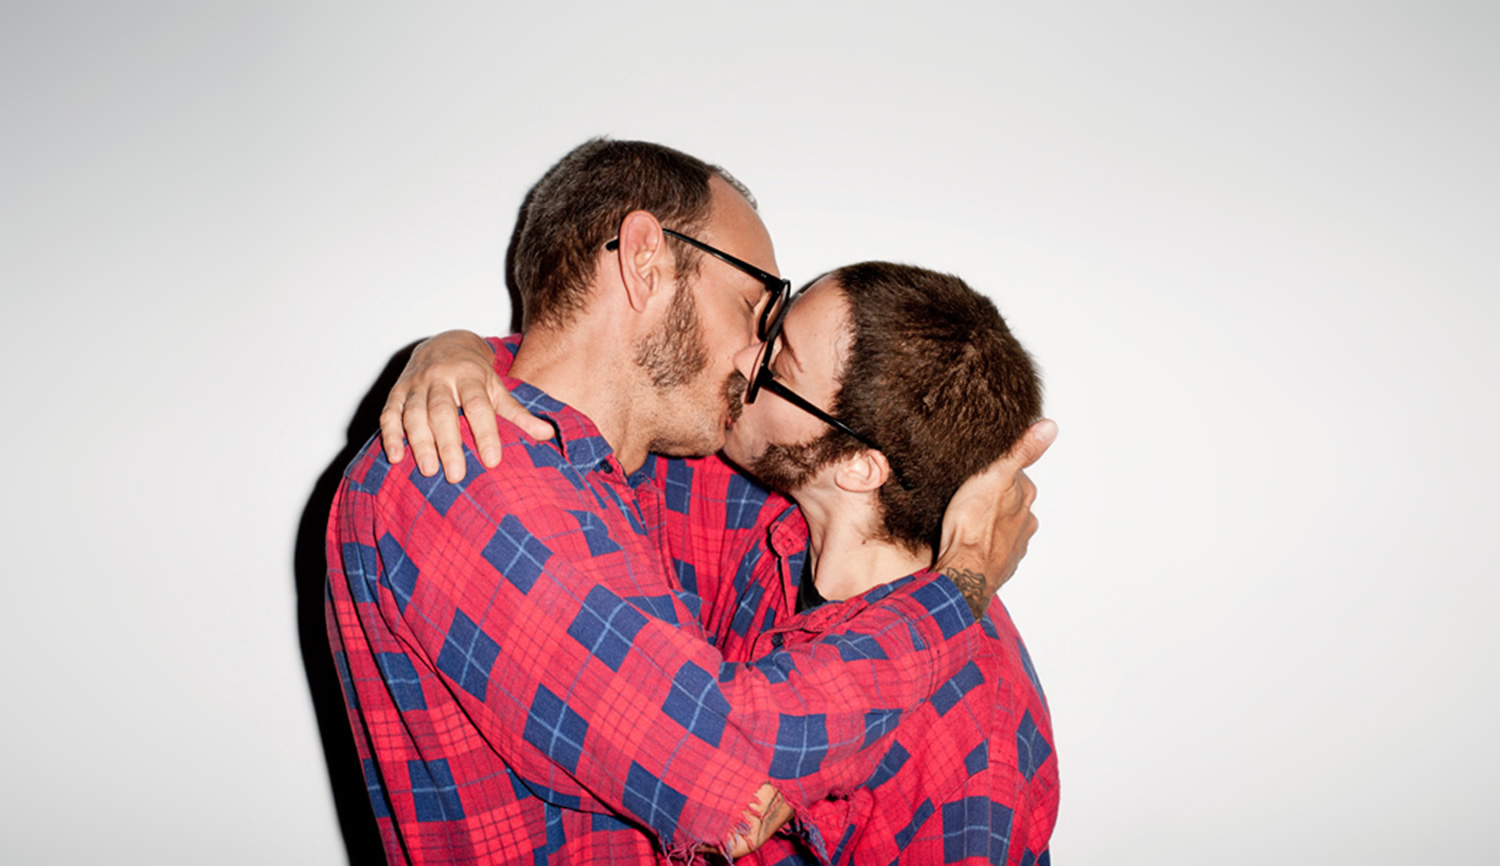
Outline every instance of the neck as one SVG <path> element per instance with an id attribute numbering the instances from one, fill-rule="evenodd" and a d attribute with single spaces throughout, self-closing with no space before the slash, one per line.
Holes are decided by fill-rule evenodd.
<path id="1" fill-rule="evenodd" d="M 830 491 L 823 495 L 812 494 L 808 491 L 798 491 L 794 496 L 808 524 L 810 569 L 819 594 L 830 601 L 847 599 L 930 566 L 932 562 L 931 550 L 924 548 L 914 552 L 886 538 L 879 532 L 880 522 L 874 493 L 852 494 L 845 491 Z"/>
<path id="2" fill-rule="evenodd" d="M 527 332 L 510 370 L 510 375 L 534 386 L 587 416 L 596 426 L 627 474 L 643 466 L 655 430 L 648 423 L 651 394 L 643 392 L 633 359 L 631 342 L 598 316 L 581 315 L 562 327 L 536 327 Z"/>

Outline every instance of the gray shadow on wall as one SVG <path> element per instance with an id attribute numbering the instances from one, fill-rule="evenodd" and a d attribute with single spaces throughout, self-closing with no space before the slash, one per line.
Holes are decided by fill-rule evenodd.
<path id="1" fill-rule="evenodd" d="M 395 353 L 359 404 L 347 429 L 347 443 L 317 479 L 299 524 L 294 550 L 294 574 L 297 602 L 297 625 L 304 667 L 319 730 L 333 798 L 350 864 L 379 864 L 387 861 L 352 734 L 325 627 L 326 565 L 324 547 L 328 519 L 344 470 L 378 427 L 379 414 L 386 396 L 409 357 L 414 343 Z"/>
<path id="2" fill-rule="evenodd" d="M 300 519 L 294 550 L 294 573 L 299 641 L 309 689 L 317 720 L 331 790 L 349 862 L 358 866 L 387 862 L 351 730 L 339 680 L 327 638 L 324 608 L 326 577 L 325 544 L 327 524 L 343 472 L 378 430 L 380 410 L 415 346 L 414 342 L 394 354 L 358 405 L 346 431 L 346 443 L 318 477 Z M 521 330 L 522 307 L 513 276 L 513 261 L 529 194 L 520 209 L 506 255 L 506 287 L 511 300 L 510 333 Z M 458 328 L 471 323 L 454 323 Z"/>

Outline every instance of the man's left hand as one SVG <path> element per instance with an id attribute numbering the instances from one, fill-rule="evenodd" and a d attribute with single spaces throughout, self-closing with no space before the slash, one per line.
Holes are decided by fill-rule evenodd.
<path id="1" fill-rule="evenodd" d="M 941 545 L 934 569 L 948 576 L 961 589 L 977 622 L 983 616 L 993 596 L 1015 572 L 1039 523 L 1030 510 L 1037 490 L 1023 470 L 1041 457 L 1057 436 L 1057 425 L 1047 418 L 1033 424 L 1009 452 L 963 484 L 950 502 L 943 519 Z"/>

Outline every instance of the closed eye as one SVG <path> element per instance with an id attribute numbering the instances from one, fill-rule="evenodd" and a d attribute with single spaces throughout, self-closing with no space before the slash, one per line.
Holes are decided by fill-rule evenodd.
<path id="1" fill-rule="evenodd" d="M 782 337 L 778 336 L 772 344 L 770 348 L 771 356 L 771 362 L 769 366 L 770 371 L 773 375 L 777 375 L 779 366 L 782 366 L 782 362 L 783 354 L 781 350 L 784 344 Z"/>

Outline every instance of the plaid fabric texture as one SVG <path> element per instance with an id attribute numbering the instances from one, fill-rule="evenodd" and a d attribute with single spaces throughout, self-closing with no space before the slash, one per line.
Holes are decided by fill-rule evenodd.
<path id="1" fill-rule="evenodd" d="M 628 479 L 590 420 L 528 385 L 511 379 L 512 393 L 558 430 L 553 440 L 536 444 L 502 421 L 503 465 L 492 471 L 480 466 L 465 428 L 468 474 L 460 485 L 421 476 L 410 461 L 392 467 L 374 439 L 347 469 L 329 525 L 327 611 L 330 637 L 374 809 L 391 863 L 633 863 L 694 858 L 694 845 L 719 841 L 739 820 L 756 787 L 770 778 L 801 808 L 858 783 L 900 714 L 918 707 L 980 651 L 963 598 L 949 582 L 876 604 L 829 636 L 859 633 L 882 645 L 882 653 L 850 660 L 836 640 L 806 642 L 742 664 L 726 664 L 699 624 L 700 605 L 678 576 L 712 570 L 727 548 L 749 537 L 764 510 L 786 505 L 753 490 L 704 502 L 714 513 L 693 523 L 713 539 L 674 535 L 665 525 L 693 509 L 680 495 L 694 488 L 695 462 L 654 460 Z"/>
<path id="2" fill-rule="evenodd" d="M 1026 648 L 1004 605 L 997 598 L 984 620 L 968 629 L 980 638 L 976 654 L 912 715 L 871 720 L 871 729 L 887 723 L 895 732 L 885 746 L 862 754 L 861 774 L 851 787 L 846 777 L 830 788 L 831 796 L 799 812 L 800 838 L 777 836 L 751 858 L 757 863 L 922 864 L 1001 864 L 1031 866 L 1049 863 L 1048 843 L 1055 822 L 1059 798 L 1058 770 L 1047 703 Z M 921 598 L 949 582 L 932 572 L 907 577 L 843 602 L 829 602 L 798 615 L 795 607 L 808 533 L 800 513 L 783 500 L 761 510 L 762 525 L 714 551 L 716 565 L 695 575 L 694 589 L 702 596 L 704 627 L 727 661 L 756 659 L 818 639 L 835 647 L 845 661 L 881 656 L 891 647 L 853 625 L 867 608 L 903 597 Z M 744 479 L 711 458 L 697 466 L 698 489 L 693 496 L 706 507 L 681 516 L 669 534 L 676 540 L 703 537 L 694 519 L 715 520 L 718 500 L 733 508 Z"/>

